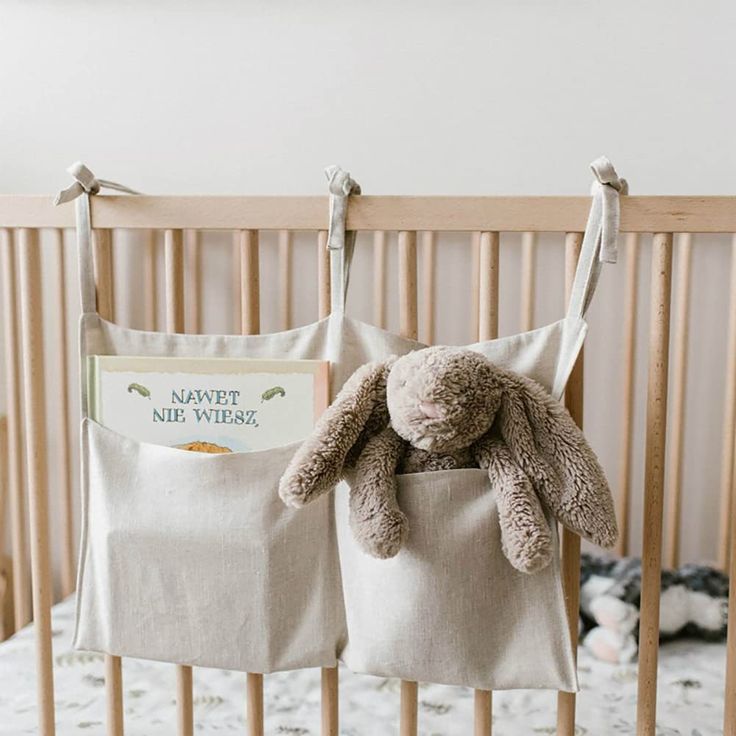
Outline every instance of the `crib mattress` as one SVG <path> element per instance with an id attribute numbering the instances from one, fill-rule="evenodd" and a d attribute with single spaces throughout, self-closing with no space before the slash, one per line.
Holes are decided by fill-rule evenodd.
<path id="1" fill-rule="evenodd" d="M 662 647 L 660 656 L 658 736 L 715 736 L 722 733 L 722 695 L 726 645 L 681 640 Z M 105 705 L 102 655 L 71 650 L 75 603 L 72 597 L 52 609 L 57 716 L 57 731 L 61 736 L 103 733 Z M 581 692 L 578 697 L 578 735 L 635 734 L 636 665 L 615 666 L 597 661 L 581 648 L 579 659 Z M 148 661 L 124 659 L 124 677 L 126 736 L 141 736 L 170 731 L 175 721 L 175 667 Z M 37 731 L 33 631 L 28 627 L 0 646 L 0 734 L 31 734 Z M 316 669 L 269 675 L 265 680 L 266 734 L 319 735 L 320 703 L 320 673 Z M 341 734 L 352 736 L 379 736 L 397 732 L 399 681 L 354 675 L 342 669 L 340 680 Z M 196 733 L 201 734 L 244 733 L 244 674 L 198 668 L 194 670 Z M 556 692 L 508 691 L 493 694 L 494 736 L 523 736 L 555 733 Z M 465 689 L 430 684 L 421 686 L 419 698 L 419 732 L 424 736 L 459 736 L 472 732 L 472 691 Z"/>

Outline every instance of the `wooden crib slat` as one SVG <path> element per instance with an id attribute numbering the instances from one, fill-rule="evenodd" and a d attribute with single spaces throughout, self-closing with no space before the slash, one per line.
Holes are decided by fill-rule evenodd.
<path id="1" fill-rule="evenodd" d="M 729 540 L 734 532 L 732 528 L 732 501 L 736 491 L 736 321 L 736 235 L 734 235 L 731 250 L 731 263 L 729 309 L 724 405 L 722 437 L 722 458 L 720 492 L 720 521 L 718 547 L 718 560 L 720 568 L 725 570 L 729 562 Z"/>
<path id="2" fill-rule="evenodd" d="M 182 230 L 166 230 L 164 238 L 166 313 L 166 331 L 172 333 L 183 333 L 185 329 L 184 286 L 184 242 Z M 176 665 L 177 713 L 178 736 L 193 736 L 193 696 L 192 667 L 183 665 Z"/>
<path id="3" fill-rule="evenodd" d="M 20 350 L 18 330 L 15 251 L 14 233 L 10 230 L 1 230 L 0 235 L 0 269 L 2 273 L 2 303 L 6 392 L 8 467 L 8 492 L 10 505 L 14 616 L 14 626 L 17 631 L 31 621 L 30 579 L 26 517 L 26 501 L 24 486 L 21 399 L 22 382 L 19 362 Z"/>
<path id="4" fill-rule="evenodd" d="M 387 233 L 384 231 L 376 231 L 374 234 L 373 247 L 373 321 L 375 325 L 381 328 L 386 328 L 386 265 Z"/>
<path id="5" fill-rule="evenodd" d="M 533 329 L 536 285 L 536 268 L 537 232 L 525 232 L 522 234 L 521 255 L 520 304 L 520 331 L 524 332 Z"/>
<path id="6" fill-rule="evenodd" d="M 418 683 L 414 681 L 408 681 L 402 680 L 400 692 L 400 736 L 417 736 L 418 728 Z"/>
<path id="7" fill-rule="evenodd" d="M 321 668 L 321 736 L 338 736 L 339 730 L 339 689 L 338 668 Z M 330 255 L 327 246 L 327 231 L 319 231 L 317 240 L 318 256 L 318 298 L 319 320 L 327 317 L 330 312 Z"/>
<path id="8" fill-rule="evenodd" d="M 322 319 L 328 316 L 330 312 L 330 291 L 331 287 L 330 264 L 330 254 L 327 248 L 327 231 L 322 230 L 318 232 L 317 245 L 318 285 L 318 318 Z"/>
<path id="9" fill-rule="evenodd" d="M 153 331 L 157 329 L 158 265 L 157 250 L 156 246 L 157 234 L 155 230 L 147 230 L 143 236 L 144 240 L 143 245 L 144 253 L 143 268 L 145 308 L 144 317 L 144 329 Z"/>
<path id="10" fill-rule="evenodd" d="M 478 320 L 480 340 L 491 340 L 498 337 L 499 270 L 499 234 L 495 232 L 481 232 L 479 236 L 479 309 Z M 492 730 L 492 692 L 485 690 L 474 690 L 474 736 L 491 736 Z"/>
<path id="11" fill-rule="evenodd" d="M 259 233 L 254 230 L 241 230 L 237 235 L 239 246 L 239 275 L 238 302 L 241 306 L 242 316 L 240 320 L 240 329 L 242 334 L 256 334 L 260 332 L 260 278 Z M 249 736 L 264 736 L 263 675 L 259 673 L 246 673 L 246 709 L 247 727 Z"/>
<path id="12" fill-rule="evenodd" d="M 122 683 L 122 658 L 115 656 L 105 656 L 105 683 L 107 691 L 106 706 L 106 723 L 108 736 L 124 736 L 124 717 Z"/>
<path id="13" fill-rule="evenodd" d="M 398 235 L 399 261 L 399 311 L 400 333 L 404 338 L 417 339 L 417 253 L 416 231 L 400 231 Z M 418 685 L 415 681 L 401 681 L 400 710 L 400 736 L 416 736 L 417 732 L 418 706 Z"/>
<path id="14" fill-rule="evenodd" d="M 479 301 L 480 297 L 479 293 L 480 283 L 480 239 L 481 235 L 480 231 L 474 231 L 471 236 L 471 297 L 470 342 L 475 341 L 479 339 Z"/>
<path id="15" fill-rule="evenodd" d="M 479 270 L 480 274 L 479 285 L 479 340 L 490 340 L 498 337 L 499 273 L 499 232 L 481 232 L 479 242 Z"/>
<path id="16" fill-rule="evenodd" d="M 641 614 L 640 622 L 637 724 L 638 734 L 655 734 L 657 677 L 662 545 L 664 469 L 666 434 L 670 319 L 673 237 L 671 233 L 656 233 L 653 238 L 652 255 L 651 299 L 645 455 Z"/>
<path id="17" fill-rule="evenodd" d="M 623 300 L 624 305 L 622 361 L 623 369 L 621 434 L 619 454 L 619 492 L 617 498 L 617 517 L 619 525 L 619 538 L 616 549 L 618 555 L 627 555 L 629 547 L 632 451 L 633 447 L 633 420 L 635 377 L 636 323 L 638 300 L 639 243 L 639 233 L 628 233 L 624 253 L 625 278 Z"/>
<path id="18" fill-rule="evenodd" d="M 685 425 L 685 409 L 687 373 L 687 353 L 689 334 L 690 281 L 692 253 L 692 234 L 684 233 L 679 236 L 675 294 L 676 303 L 675 312 L 675 327 L 672 363 L 673 361 L 671 396 L 670 440 L 667 450 L 667 466 L 666 470 L 668 503 L 666 553 L 665 559 L 668 566 L 675 569 L 680 563 L 680 550 L 682 491 L 682 477 Z"/>
<path id="19" fill-rule="evenodd" d="M 93 235 L 94 245 L 94 267 L 97 305 L 100 316 L 107 320 L 113 320 L 113 301 L 111 296 L 113 280 L 112 239 L 110 231 L 95 231 Z M 123 736 L 124 728 L 124 717 L 122 687 L 122 661 L 120 657 L 106 654 L 104 659 L 105 673 L 106 713 L 106 731 L 109 736 Z"/>
<path id="20" fill-rule="evenodd" d="M 418 335 L 417 304 L 417 250 L 416 231 L 400 231 L 398 236 L 399 256 L 399 300 L 400 322 L 400 334 L 404 337 L 416 340 Z"/>
<path id="21" fill-rule="evenodd" d="M 573 644 L 573 657 L 577 662 L 578 621 L 579 613 L 580 577 L 580 536 L 563 527 L 561 539 L 561 572 L 566 611 L 570 634 Z M 584 353 L 582 348 L 572 370 L 565 391 L 565 405 L 574 421 L 582 428 L 583 424 L 583 393 Z M 559 692 L 557 707 L 557 736 L 575 736 L 576 693 Z M 566 233 L 565 242 L 565 285 L 566 301 L 569 302 L 576 269 L 582 246 L 583 233 Z"/>
<path id="22" fill-rule="evenodd" d="M 41 246 L 38 231 L 24 228 L 18 231 L 20 267 L 21 340 L 22 346 L 26 452 L 30 521 L 33 614 L 36 645 L 36 665 L 37 669 L 39 732 L 42 736 L 53 736 L 55 731 L 53 661 L 51 630 L 52 581 L 50 564 L 46 416 L 46 389 L 44 377 L 44 344 L 43 339 Z"/>
<path id="23" fill-rule="evenodd" d="M 108 229 L 96 229 L 94 233 L 94 252 L 95 278 L 98 285 L 97 298 L 98 313 L 107 315 L 105 318 L 111 321 L 115 321 L 115 299 L 113 273 L 114 271 L 113 258 L 112 231 Z"/>
<path id="24" fill-rule="evenodd" d="M 736 495 L 732 487 L 731 504 L 728 515 L 731 521 L 729 558 L 728 573 L 731 583 L 729 587 L 728 610 L 727 653 L 724 699 L 724 736 L 736 736 L 736 587 L 733 583 L 736 579 Z M 736 287 L 736 278 L 731 285 Z M 733 271 L 736 275 L 736 267 Z M 736 291 L 732 291 L 733 295 Z"/>
<path id="25" fill-rule="evenodd" d="M 321 736 L 338 736 L 339 730 L 338 668 L 321 668 Z"/>
<path id="26" fill-rule="evenodd" d="M 61 543 L 61 593 L 65 597 L 71 594 L 75 588 L 76 569 L 74 547 L 74 527 L 71 470 L 71 446 L 69 428 L 69 386 L 67 361 L 68 353 L 66 297 L 67 297 L 63 230 L 55 229 L 50 232 L 55 252 L 56 271 L 54 275 L 57 285 L 57 301 L 55 309 L 55 330 L 58 341 L 58 352 L 59 358 L 55 363 L 55 378 L 58 388 L 57 397 L 56 436 L 59 448 L 55 478 L 59 488 L 61 530 L 59 535 Z"/>
<path id="27" fill-rule="evenodd" d="M 257 334 L 260 330 L 260 270 L 259 247 L 259 235 L 257 231 L 251 230 L 244 230 L 239 232 L 240 256 L 240 282 L 239 286 L 241 313 L 240 325 L 242 334 Z"/>
<path id="28" fill-rule="evenodd" d="M 431 231 L 425 231 L 422 237 L 422 280 L 423 302 L 423 342 L 429 345 L 434 343 L 435 337 L 435 309 L 436 287 L 436 233 Z"/>
<path id="29" fill-rule="evenodd" d="M 293 233 L 288 230 L 283 230 L 279 232 L 279 246 L 278 250 L 279 268 L 279 316 L 281 329 L 286 330 L 291 328 L 292 324 L 292 266 L 293 244 Z"/>
<path id="30" fill-rule="evenodd" d="M 202 259 L 201 232 L 197 230 L 190 230 L 186 232 L 185 256 L 186 297 L 186 332 L 197 334 L 201 332 L 202 326 Z"/>
<path id="31" fill-rule="evenodd" d="M 235 231 L 232 235 L 232 245 L 231 256 L 232 260 L 231 267 L 232 291 L 232 332 L 235 334 L 241 333 L 242 329 L 241 321 L 242 317 L 241 286 L 241 271 L 242 267 L 241 258 L 241 246 L 240 231 Z"/>

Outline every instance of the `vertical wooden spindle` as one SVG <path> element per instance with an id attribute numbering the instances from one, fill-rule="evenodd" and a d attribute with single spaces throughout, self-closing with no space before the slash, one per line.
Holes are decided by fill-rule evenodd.
<path id="1" fill-rule="evenodd" d="M 189 230 L 186 234 L 185 266 L 186 282 L 186 328 L 188 333 L 199 334 L 202 330 L 202 261 L 201 232 L 197 230 Z"/>
<path id="2" fill-rule="evenodd" d="M 183 333 L 185 329 L 184 286 L 184 243 L 182 230 L 166 230 L 164 238 L 165 259 L 166 309 L 166 330 L 170 333 Z M 184 665 L 176 665 L 177 711 L 178 736 L 193 736 L 193 694 L 192 667 Z"/>
<path id="3" fill-rule="evenodd" d="M 672 260 L 672 248 L 673 238 L 671 233 L 654 234 L 652 249 L 651 299 L 645 457 L 641 611 L 640 622 L 637 715 L 637 733 L 641 736 L 653 736 L 655 732 L 656 714 L 657 677 L 662 548 L 664 470 L 666 435 Z"/>
<path id="4" fill-rule="evenodd" d="M 240 283 L 239 287 L 241 310 L 241 317 L 240 321 L 242 334 L 257 334 L 260 330 L 260 277 L 259 236 L 258 231 L 252 230 L 244 230 L 239 232 L 240 254 Z"/>
<path id="5" fill-rule="evenodd" d="M 30 580 L 26 518 L 26 499 L 24 491 L 24 480 L 21 401 L 22 381 L 20 369 L 20 348 L 18 332 L 15 251 L 13 231 L 3 229 L 0 233 L 0 270 L 2 274 L 2 307 L 4 344 L 3 348 L 6 391 L 8 476 L 8 489 L 11 525 L 12 576 L 15 630 L 19 630 L 31 620 Z"/>
<path id="6" fill-rule="evenodd" d="M 479 289 L 480 267 L 480 232 L 473 232 L 471 238 L 471 315 L 470 324 L 471 332 L 470 341 L 477 341 L 479 336 Z"/>
<path id="7" fill-rule="evenodd" d="M 144 260 L 143 274 L 144 282 L 143 286 L 145 303 L 144 322 L 144 329 L 153 331 L 157 329 L 158 265 L 158 256 L 156 244 L 157 238 L 156 231 L 150 230 L 144 232 L 143 238 Z"/>
<path id="8" fill-rule="evenodd" d="M 375 325 L 381 328 L 386 328 L 386 266 L 387 232 L 383 231 L 376 231 L 374 234 L 373 251 L 373 320 Z"/>
<path id="9" fill-rule="evenodd" d="M 736 235 L 734 235 L 731 250 L 730 288 L 724 404 L 722 439 L 722 458 L 720 492 L 720 521 L 718 545 L 718 560 L 720 568 L 725 570 L 729 563 L 729 543 L 730 535 L 733 531 L 731 522 L 732 498 L 736 493 Z"/>
<path id="10" fill-rule="evenodd" d="M 240 324 L 242 334 L 257 334 L 260 330 L 260 278 L 259 233 L 253 230 L 244 230 L 238 232 L 240 275 L 238 292 L 242 313 Z M 246 709 L 247 727 L 249 736 L 264 736 L 263 675 L 259 673 L 246 673 Z"/>
<path id="11" fill-rule="evenodd" d="M 102 318 L 110 321 L 114 320 L 112 295 L 113 281 L 112 239 L 110 231 L 104 231 L 96 230 L 94 234 L 94 267 L 98 312 Z M 120 657 L 105 654 L 106 728 L 107 736 L 123 736 L 124 728 L 122 682 L 122 662 Z"/>
<path id="12" fill-rule="evenodd" d="M 666 564 L 673 569 L 680 565 L 680 537 L 682 494 L 682 474 L 684 447 L 686 386 L 687 378 L 687 352 L 689 337 L 689 318 L 692 235 L 684 232 L 679 238 L 675 294 L 676 305 L 675 312 L 675 321 L 676 329 L 674 334 L 671 402 L 670 441 L 667 453 L 667 466 L 666 470 L 668 505 L 667 527 Z"/>
<path id="13" fill-rule="evenodd" d="M 231 255 L 232 261 L 231 266 L 232 288 L 232 333 L 237 334 L 242 333 L 242 326 L 241 322 L 242 316 L 241 287 L 241 271 L 242 267 L 241 256 L 241 231 L 235 231 L 232 236 L 232 248 Z"/>
<path id="14" fill-rule="evenodd" d="M 577 661 L 580 579 L 580 536 L 563 527 L 561 539 L 561 571 L 566 612 L 575 661 Z M 582 428 L 583 422 L 583 390 L 584 356 L 582 348 L 572 370 L 565 391 L 565 405 L 574 421 Z M 557 707 L 557 736 L 575 736 L 576 703 L 576 693 L 559 692 Z M 565 235 L 565 286 L 566 300 L 569 304 L 574 279 L 583 239 L 583 233 L 572 232 Z"/>
<path id="15" fill-rule="evenodd" d="M 436 283 L 436 233 L 431 231 L 423 232 L 422 254 L 423 320 L 424 324 L 423 337 L 423 342 L 429 345 L 433 344 L 435 340 L 435 315 Z"/>
<path id="16" fill-rule="evenodd" d="M 63 230 L 55 229 L 51 233 L 56 264 L 57 300 L 55 310 L 55 325 L 58 342 L 58 359 L 55 364 L 55 377 L 58 387 L 58 398 L 56 422 L 56 430 L 59 453 L 55 476 L 59 485 L 61 534 L 61 591 L 64 598 L 74 591 L 76 570 L 74 548 L 74 528 L 71 470 L 71 448 L 69 428 L 69 385 L 67 359 L 68 353 L 66 296 L 67 297 Z"/>
<path id="17" fill-rule="evenodd" d="M 338 736 L 339 728 L 339 691 L 338 668 L 321 668 L 321 736 Z M 329 252 L 327 248 L 327 231 L 319 231 L 317 240 L 318 254 L 318 294 L 319 320 L 327 317 L 330 312 L 330 287 Z"/>
<path id="18" fill-rule="evenodd" d="M 399 286 L 400 334 L 404 337 L 416 340 L 418 332 L 417 307 L 417 255 L 416 232 L 410 231 L 401 231 L 398 238 L 399 252 Z"/>
<path id="19" fill-rule="evenodd" d="M 536 285 L 536 268 L 537 232 L 524 232 L 522 236 L 521 253 L 521 269 L 520 292 L 521 297 L 520 308 L 520 331 L 524 332 L 533 329 Z"/>
<path id="20" fill-rule="evenodd" d="M 619 493 L 617 499 L 617 517 L 619 525 L 619 539 L 617 543 L 617 553 L 622 556 L 628 554 L 630 515 L 632 452 L 633 448 L 633 424 L 635 372 L 636 324 L 638 293 L 639 233 L 629 233 L 626 239 L 625 256 L 625 279 L 623 300 L 624 304 L 622 361 L 624 374 L 622 390 L 623 398 L 619 458 Z"/>
<path id="21" fill-rule="evenodd" d="M 398 236 L 399 258 L 399 289 L 400 333 L 404 338 L 417 339 L 417 254 L 416 233 L 412 231 L 401 231 Z M 400 736 L 416 736 L 417 732 L 418 702 L 418 686 L 416 682 L 410 681 L 401 681 L 400 729 Z"/>
<path id="22" fill-rule="evenodd" d="M 499 268 L 499 234 L 495 232 L 481 232 L 479 239 L 479 339 L 483 341 L 498 338 Z M 491 736 L 492 728 L 492 692 L 484 690 L 475 690 L 474 697 L 474 736 Z"/>
<path id="23" fill-rule="evenodd" d="M 317 242 L 318 284 L 318 315 L 320 320 L 328 316 L 330 312 L 330 292 L 331 286 L 330 263 L 330 253 L 327 247 L 327 231 L 319 231 Z"/>
<path id="24" fill-rule="evenodd" d="M 94 256 L 95 278 L 97 286 L 97 304 L 98 312 L 105 320 L 115 322 L 115 299 L 113 275 L 114 271 L 112 232 L 107 229 L 96 229 L 94 233 Z"/>
<path id="25" fill-rule="evenodd" d="M 39 732 L 42 736 L 52 736 L 55 732 L 53 661 L 51 630 L 52 585 L 49 540 L 48 479 L 47 462 L 46 395 L 43 334 L 41 249 L 38 230 L 20 229 L 18 233 L 20 266 L 21 343 L 22 347 L 26 453 L 30 523 L 33 616 L 36 646 L 36 659 Z"/>
<path id="26" fill-rule="evenodd" d="M 279 246 L 278 250 L 279 268 L 279 309 L 280 327 L 284 330 L 291 328 L 292 324 L 292 266 L 293 234 L 291 231 L 283 230 L 279 232 Z"/>

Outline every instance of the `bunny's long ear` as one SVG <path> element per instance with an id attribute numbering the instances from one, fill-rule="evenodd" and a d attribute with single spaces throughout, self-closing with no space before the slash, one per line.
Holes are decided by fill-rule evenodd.
<path id="1" fill-rule="evenodd" d="M 300 507 L 332 489 L 343 477 L 345 469 L 353 465 L 362 447 L 370 437 L 383 429 L 388 423 L 388 412 L 386 404 L 386 380 L 395 357 L 383 362 L 370 363 L 360 367 L 347 381 L 334 401 L 318 420 L 312 433 L 304 442 L 294 455 L 279 483 L 279 493 L 283 501 L 290 506 Z"/>
<path id="2" fill-rule="evenodd" d="M 497 418 L 501 434 L 519 463 L 531 480 L 542 500 L 561 523 L 592 542 L 605 547 L 613 545 L 618 535 L 613 500 L 603 470 L 583 434 L 564 407 L 535 382 L 530 379 L 504 371 L 504 380 L 506 384 Z"/>

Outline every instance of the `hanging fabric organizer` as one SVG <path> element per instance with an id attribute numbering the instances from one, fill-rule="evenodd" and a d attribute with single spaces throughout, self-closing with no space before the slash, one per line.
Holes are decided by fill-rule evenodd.
<path id="1" fill-rule="evenodd" d="M 82 381 L 82 523 L 75 644 L 78 648 L 186 664 L 256 672 L 334 666 L 338 658 L 356 672 L 493 689 L 532 687 L 577 690 L 577 683 L 557 562 L 530 576 L 513 570 L 502 554 L 495 501 L 484 470 L 458 470 L 398 476 L 399 502 L 410 522 L 409 544 L 392 560 L 376 560 L 363 554 L 352 540 L 347 520 L 347 490 L 342 482 L 333 494 L 297 511 L 284 506 L 277 493 L 278 480 L 299 444 L 251 453 L 210 455 L 138 442 L 107 429 L 87 417 L 86 384 Z M 131 330 L 106 321 L 97 314 L 92 259 L 92 212 L 89 200 L 102 186 L 131 191 L 95 177 L 79 163 L 70 169 L 76 183 L 57 198 L 60 202 L 76 200 L 81 293 L 80 348 L 82 363 L 91 355 L 328 359 L 333 395 L 358 366 L 425 346 L 348 317 L 344 312 L 355 233 L 344 232 L 349 195 L 359 193 L 356 183 L 337 166 L 327 170 L 330 188 L 331 316 L 320 321 L 285 332 L 248 336 L 182 335 Z M 559 399 L 586 334 L 585 316 L 603 260 L 614 260 L 618 223 L 618 194 L 626 188 L 605 158 L 592 164 L 597 181 L 568 313 L 564 319 L 537 330 L 470 346 L 501 366 L 534 378 Z"/>

